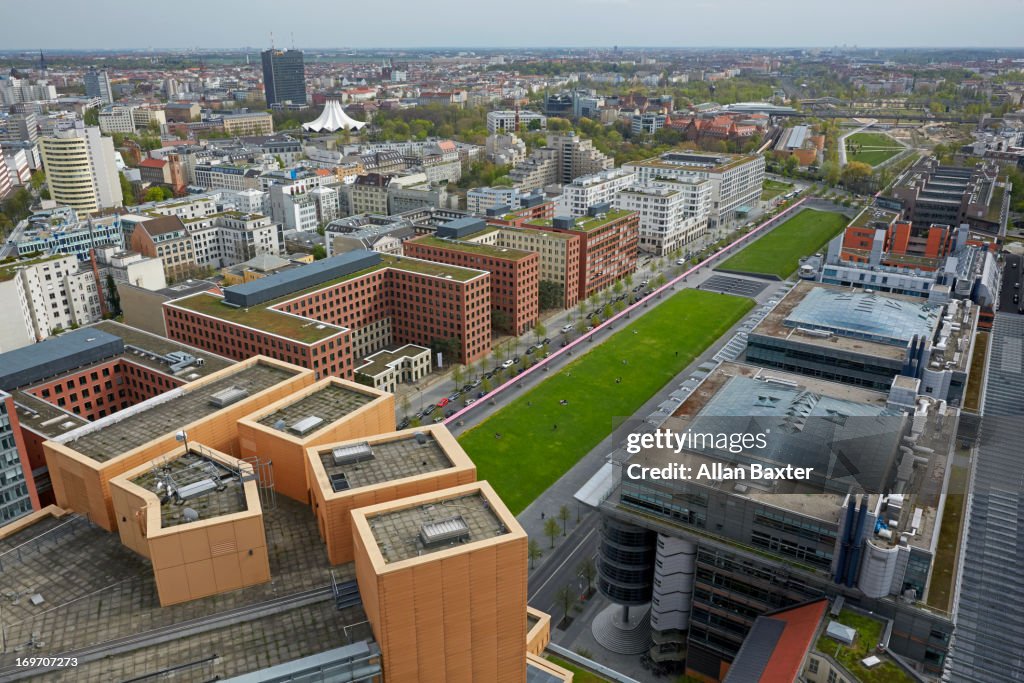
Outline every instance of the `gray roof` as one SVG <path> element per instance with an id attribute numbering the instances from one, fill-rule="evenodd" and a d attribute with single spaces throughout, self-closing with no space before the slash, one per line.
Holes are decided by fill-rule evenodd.
<path id="1" fill-rule="evenodd" d="M 863 291 L 839 291 L 817 287 L 812 289 L 785 319 L 786 326 L 830 331 L 842 336 L 888 344 L 903 346 L 916 335 L 930 337 L 940 320 L 942 306 L 925 302 L 916 302 Z"/>
<path id="2" fill-rule="evenodd" d="M 227 304 L 242 307 L 254 306 L 371 267 L 379 263 L 381 259 L 380 254 L 364 250 L 357 250 L 325 259 L 303 266 L 282 271 L 257 280 L 226 288 L 224 292 L 224 300 Z"/>
<path id="3" fill-rule="evenodd" d="M 766 434 L 767 448 L 749 450 L 749 455 L 714 446 L 692 449 L 728 462 L 741 462 L 751 458 L 768 465 L 790 464 L 795 467 L 813 467 L 813 480 L 830 490 L 845 493 L 853 483 L 866 492 L 877 493 L 883 491 L 890 477 L 906 417 L 884 407 L 819 394 L 800 386 L 739 376 L 730 379 L 708 402 L 692 422 L 689 430 L 697 434 Z"/>
<path id="4" fill-rule="evenodd" d="M 967 526 L 954 635 L 946 668 L 951 681 L 962 682 L 992 683 L 1024 679 L 1024 550 L 1024 519 L 1022 515 L 1024 475 L 1021 465 L 1021 434 L 1020 417 L 1024 400 L 1024 363 L 1021 356 L 1024 343 L 1024 317 L 1015 313 L 996 313 L 993 329 L 982 419 Z"/>
<path id="5" fill-rule="evenodd" d="M 41 342 L 0 354 L 0 389 L 10 390 L 107 358 L 119 355 L 124 352 L 124 341 L 119 337 L 94 328 L 84 328 L 49 338 Z"/>
<path id="6" fill-rule="evenodd" d="M 780 638 L 786 627 L 785 622 L 760 615 L 755 621 L 743 642 L 725 680 L 729 683 L 759 683 L 762 679 L 762 675 L 774 652 Z"/>

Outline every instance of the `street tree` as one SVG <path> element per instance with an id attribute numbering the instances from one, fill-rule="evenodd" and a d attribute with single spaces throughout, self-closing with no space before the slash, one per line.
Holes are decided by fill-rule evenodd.
<path id="1" fill-rule="evenodd" d="M 560 623 L 564 625 L 567 622 L 570 612 L 577 602 L 577 597 L 575 592 L 570 585 L 565 585 L 556 592 L 555 599 L 556 604 L 564 614 Z"/>
<path id="2" fill-rule="evenodd" d="M 589 557 L 580 562 L 577 569 L 578 575 L 586 581 L 587 585 L 586 595 L 589 596 L 592 591 L 592 585 L 597 576 L 597 568 L 596 563 L 592 557 Z"/>
<path id="3" fill-rule="evenodd" d="M 544 527 L 544 534 L 550 539 L 550 548 L 554 548 L 555 540 L 559 533 L 559 525 L 557 520 L 553 517 L 549 517 L 545 522 Z"/>
<path id="4" fill-rule="evenodd" d="M 563 504 L 560 508 L 558 514 L 558 518 L 562 524 L 562 533 L 563 537 L 567 535 L 567 523 L 571 517 L 571 512 L 568 506 Z"/>
<path id="5" fill-rule="evenodd" d="M 547 331 L 544 325 L 538 320 L 533 328 L 533 332 L 535 336 L 537 344 L 546 336 Z"/>
<path id="6" fill-rule="evenodd" d="M 530 569 L 534 569 L 535 561 L 538 559 L 544 554 L 539 544 L 536 540 L 531 538 L 528 543 L 528 556 L 530 563 Z"/>

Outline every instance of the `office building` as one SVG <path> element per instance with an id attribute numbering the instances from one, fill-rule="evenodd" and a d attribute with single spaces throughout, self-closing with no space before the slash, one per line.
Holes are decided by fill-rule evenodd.
<path id="1" fill-rule="evenodd" d="M 747 216 L 759 204 L 764 176 L 765 160 L 759 155 L 746 156 L 730 154 L 716 154 L 680 151 L 666 153 L 656 158 L 624 164 L 623 167 L 635 171 L 640 182 L 685 179 L 705 179 L 711 182 L 711 202 L 708 227 L 713 230 L 726 227 Z"/>
<path id="2" fill-rule="evenodd" d="M 488 135 L 492 135 L 504 133 L 515 133 L 528 130 L 545 130 L 547 126 L 547 117 L 536 112 L 512 110 L 489 111 L 486 116 Z"/>
<path id="3" fill-rule="evenodd" d="M 477 482 L 362 508 L 353 513 L 356 576 L 368 618 L 380 647 L 387 679 L 396 683 L 438 679 L 525 681 L 526 605 L 526 534 L 487 482 Z M 460 609 L 441 609 L 445 595 L 459 595 L 453 601 Z M 495 577 L 493 582 L 475 582 L 471 578 L 481 571 Z M 480 642 L 473 633 L 498 633 L 501 637 Z M 398 586 L 412 587 L 412 593 L 402 594 Z"/>
<path id="4" fill-rule="evenodd" d="M 621 652 L 648 652 L 660 661 L 685 658 L 686 672 L 702 680 L 722 680 L 759 616 L 829 595 L 842 595 L 847 604 L 891 621 L 887 647 L 928 677 L 941 673 L 953 628 L 945 599 L 955 577 L 932 574 L 944 506 L 941 483 L 950 475 L 958 413 L 936 398 L 899 406 L 898 391 L 889 394 L 746 365 L 725 362 L 678 393 L 656 424 L 676 432 L 713 436 L 677 449 L 648 449 L 611 464 L 576 495 L 594 501 L 604 518 L 598 586 L 615 604 L 595 619 L 595 637 Z M 763 446 L 730 448 L 715 442 L 714 434 L 762 434 Z M 644 476 L 644 469 L 680 464 L 693 468 L 694 476 L 685 479 Z M 782 465 L 810 468 L 803 477 L 787 474 L 767 479 L 750 476 L 754 469 Z M 628 609 L 633 616 L 626 622 L 619 614 Z"/>
<path id="5" fill-rule="evenodd" d="M 667 125 L 665 124 L 669 119 L 666 114 L 653 112 L 636 113 L 631 116 L 630 125 L 632 135 L 639 137 L 644 136 L 652 136 Z"/>
<path id="6" fill-rule="evenodd" d="M 28 222 L 12 241 L 20 257 L 29 257 L 39 252 L 75 255 L 81 260 L 87 258 L 92 249 L 107 246 L 123 246 L 122 222 L 118 216 L 108 216 L 80 220 L 77 212 L 69 207 L 57 207 L 56 209 L 34 213 L 28 218 Z"/>
<path id="7" fill-rule="evenodd" d="M 612 209 L 607 204 L 590 207 L 588 216 L 578 219 L 571 217 L 555 217 L 551 219 L 529 219 L 521 222 L 518 226 L 526 229 L 568 235 L 579 236 L 579 256 L 578 299 L 584 299 L 612 285 L 618 280 L 635 271 L 638 257 L 639 217 L 636 212 Z"/>
<path id="8" fill-rule="evenodd" d="M 273 134 L 273 119 L 270 113 L 264 112 L 248 112 L 235 114 L 224 114 L 219 119 L 224 133 L 233 136 L 248 136 L 269 135 Z"/>
<path id="9" fill-rule="evenodd" d="M 31 483 L 31 471 L 18 420 L 17 412 L 13 397 L 7 392 L 0 390 L 0 528 L 40 507 L 35 488 Z"/>
<path id="10" fill-rule="evenodd" d="M 85 424 L 77 417 L 46 445 L 61 508 L 48 507 L 19 518 L 0 532 L 0 549 L 19 548 L 20 560 L 4 563 L 5 577 L 15 585 L 31 585 L 44 600 L 60 591 L 65 601 L 49 608 L 47 620 L 29 599 L 4 608 L 7 642 L 33 642 L 56 652 L 77 651 L 88 643 L 96 655 L 79 657 L 76 677 L 121 678 L 151 669 L 152 656 L 168 657 L 159 666 L 211 678 L 337 676 L 354 680 L 492 680 L 512 683 L 572 681 L 572 674 L 540 657 L 550 638 L 550 616 L 526 606 L 526 534 L 488 484 L 475 481 L 475 466 L 443 425 L 394 433 L 393 396 L 334 378 L 313 382 L 311 371 L 259 357 L 210 372 L 193 361 L 186 373 L 203 375 L 193 382 L 137 403 L 129 413 Z M 176 652 L 193 637 L 184 627 L 196 609 L 219 612 L 229 605 L 251 615 L 205 624 L 202 642 L 223 644 L 214 658 Z M 170 634 L 158 644 L 143 643 L 112 657 L 113 643 L 138 632 L 140 621 Z M 275 598 L 288 604 L 288 619 L 253 608 Z M 394 587 L 411 581 L 424 589 L 404 600 Z M 51 567 L 75 565 L 74 583 Z M 310 595 L 326 581 L 332 587 L 325 600 Z M 8 655 L 0 655 L 0 670 L 7 674 Z M 248 645 L 253 637 L 263 644 L 256 652 Z"/>
<path id="11" fill-rule="evenodd" d="M 355 368 L 355 376 L 357 381 L 384 391 L 395 392 L 399 383 L 416 385 L 430 372 L 431 364 L 430 348 L 412 344 L 406 344 L 396 349 L 379 351 L 366 357 L 363 363 Z"/>
<path id="12" fill-rule="evenodd" d="M 348 209 L 350 215 L 359 214 L 365 214 L 388 215 L 388 189 L 394 177 L 374 172 L 358 176 L 352 184 L 345 186 L 348 197 Z"/>
<path id="13" fill-rule="evenodd" d="M 802 281 L 788 293 L 748 335 L 746 360 L 760 365 L 823 378 L 836 382 L 885 391 L 896 385 L 911 390 L 911 396 L 921 395 L 959 406 L 963 396 L 978 307 L 956 299 L 941 304 L 906 296 L 880 293 L 864 289 L 848 289 Z"/>
<path id="14" fill-rule="evenodd" d="M 632 170 L 612 168 L 608 170 L 575 178 L 562 187 L 562 193 L 556 204 L 556 211 L 560 215 L 564 213 L 576 217 L 586 216 L 590 207 L 601 204 L 615 205 L 618 193 L 634 184 L 636 180 L 635 174 Z"/>
<path id="15" fill-rule="evenodd" d="M 72 207 L 83 216 L 100 210 L 121 206 L 123 200 L 112 139 L 101 135 L 99 128 L 86 126 L 77 120 L 74 127 L 57 131 L 40 139 L 40 148 L 49 188 L 52 198 L 57 204 Z"/>
<path id="16" fill-rule="evenodd" d="M 648 183 L 634 185 L 618 192 L 615 201 L 616 208 L 636 212 L 639 216 L 639 235 L 638 248 L 641 252 L 663 256 L 685 249 L 707 234 L 708 216 L 706 210 L 695 215 L 691 213 L 691 191 L 695 186 L 682 183 Z M 706 200 L 702 203 L 706 206 L 710 199 L 710 185 L 704 182 Z"/>
<path id="17" fill-rule="evenodd" d="M 307 103 L 305 84 L 304 56 L 302 51 L 292 49 L 283 51 L 270 49 L 261 52 L 263 71 L 264 90 L 268 108 L 276 104 L 290 103 L 296 105 L 303 105 Z"/>
<path id="18" fill-rule="evenodd" d="M 35 142 L 38 140 L 39 134 L 37 115 L 31 111 L 26 113 L 13 113 L 8 115 L 5 121 L 6 125 L 5 129 L 0 136 L 0 141 L 7 142 L 24 142 L 22 141 Z"/>
<path id="19" fill-rule="evenodd" d="M 501 187 L 476 187 L 467 191 L 466 204 L 466 211 L 475 214 L 486 215 L 491 209 L 505 212 L 520 208 L 520 192 L 517 188 Z"/>
<path id="20" fill-rule="evenodd" d="M 399 256 L 403 255 L 403 243 L 416 234 L 409 219 L 402 216 L 367 215 L 363 214 L 334 220 L 325 227 L 325 243 L 328 256 L 356 250 L 369 250 Z"/>
<path id="21" fill-rule="evenodd" d="M 106 70 L 98 70 L 94 67 L 90 67 L 84 76 L 84 84 L 86 97 L 93 98 L 99 98 L 102 104 L 112 104 L 114 101 L 109 75 Z"/>
<path id="22" fill-rule="evenodd" d="M 409 256 L 437 262 L 483 270 L 490 273 L 492 317 L 492 325 L 503 332 L 517 336 L 525 334 L 536 324 L 538 317 L 539 256 L 532 252 L 460 239 L 463 233 L 470 234 L 497 228 L 487 228 L 483 219 L 467 218 L 438 227 L 434 235 L 417 237 L 404 243 L 404 253 Z"/>
<path id="23" fill-rule="evenodd" d="M 451 349 L 459 363 L 475 362 L 490 350 L 490 276 L 486 272 L 408 258 L 399 258 L 366 251 L 353 251 L 240 285 L 224 288 L 223 295 L 197 294 L 163 304 L 168 336 L 240 360 L 259 352 L 315 370 L 320 377 L 329 375 L 352 379 L 355 360 L 392 345 L 410 343 L 431 346 L 442 342 Z M 218 334 L 209 335 L 211 324 Z"/>
<path id="24" fill-rule="evenodd" d="M 903 219 L 910 221 L 915 228 L 925 229 L 934 224 L 957 226 L 964 222 L 974 229 L 996 234 L 1005 227 L 1009 208 L 1006 177 L 999 177 L 997 164 L 990 162 L 980 162 L 974 168 L 942 166 L 935 157 L 925 157 L 916 163 L 891 190 L 891 196 L 883 198 L 884 205 L 900 211 Z"/>

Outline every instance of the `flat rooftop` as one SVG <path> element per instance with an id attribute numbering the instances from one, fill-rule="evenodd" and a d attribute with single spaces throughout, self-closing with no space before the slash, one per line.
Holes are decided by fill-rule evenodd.
<path id="1" fill-rule="evenodd" d="M 899 212 L 874 206 L 869 206 L 860 212 L 849 224 L 848 226 L 872 228 L 887 227 L 901 216 Z"/>
<path id="2" fill-rule="evenodd" d="M 671 169 L 685 169 L 697 171 L 722 172 L 756 159 L 758 157 L 751 155 L 741 155 L 725 153 L 706 153 L 687 151 L 666 152 L 660 156 L 627 164 L 631 166 L 641 166 Z"/>
<path id="3" fill-rule="evenodd" d="M 90 424 L 80 436 L 66 435 L 62 442 L 68 447 L 99 462 L 106 462 L 163 435 L 173 432 L 186 425 L 214 414 L 222 409 L 210 402 L 215 394 L 231 389 L 242 389 L 249 397 L 294 376 L 294 372 L 276 365 L 257 363 L 239 369 L 227 376 L 199 386 L 187 385 L 140 403 L 131 414 L 115 413 Z"/>
<path id="4" fill-rule="evenodd" d="M 233 361 L 205 350 L 199 349 L 111 320 L 103 320 L 82 329 L 97 329 L 121 338 L 126 346 L 123 358 L 127 361 L 165 373 L 186 381 L 192 381 L 212 374 L 232 365 Z M 179 369 L 172 368 L 167 354 L 184 353 L 201 360 L 201 365 L 191 361 Z"/>
<path id="5" fill-rule="evenodd" d="M 407 344 L 394 350 L 387 349 L 379 351 L 365 358 L 362 364 L 356 367 L 355 371 L 372 377 L 379 375 L 387 369 L 389 365 L 404 358 L 409 358 L 420 355 L 425 352 L 429 354 L 430 350 L 426 347 L 413 344 Z"/>
<path id="6" fill-rule="evenodd" d="M 344 464 L 335 464 L 334 447 L 318 450 L 319 458 L 330 480 L 345 478 L 348 489 L 355 489 L 451 468 L 453 464 L 431 431 L 420 432 L 425 438 L 422 445 L 413 433 L 402 438 L 380 442 L 361 442 L 368 445 L 368 451 L 373 455 L 356 460 L 359 456 Z"/>
<path id="7" fill-rule="evenodd" d="M 507 534 L 508 530 L 481 493 L 476 492 L 466 495 L 458 495 L 451 498 L 434 501 L 428 504 L 382 512 L 368 518 L 369 525 L 385 563 L 392 563 L 443 550 L 463 544 L 481 541 Z M 439 539 L 449 539 L 425 544 L 423 538 L 424 532 Z"/>
<path id="8" fill-rule="evenodd" d="M 172 460 L 161 459 L 158 465 L 131 480 L 133 484 L 147 490 L 161 498 L 161 527 L 167 528 L 245 511 L 248 509 L 244 488 L 237 471 L 205 455 L 201 451 L 191 448 L 188 453 Z M 177 491 L 182 498 L 172 498 L 168 491 Z M 190 495 L 186 492 L 197 489 L 203 489 L 201 493 Z M 190 511 L 196 513 L 195 519 L 190 519 Z M 202 488 L 208 481 L 208 488 Z"/>
<path id="9" fill-rule="evenodd" d="M 767 433 L 769 446 L 762 455 L 759 448 L 753 457 L 710 449 L 684 449 L 680 455 L 668 450 L 646 449 L 629 460 L 651 468 L 680 462 L 697 467 L 718 462 L 731 466 L 761 461 L 768 465 L 821 466 L 831 482 L 783 480 L 758 485 L 749 479 L 737 482 L 746 486 L 746 491 L 735 490 L 736 481 L 695 480 L 694 485 L 712 488 L 827 521 L 838 522 L 845 493 L 850 487 L 870 493 L 873 508 L 880 492 L 889 492 L 888 481 L 898 478 L 907 481 L 903 489 L 905 500 L 898 529 L 909 528 L 916 508 L 922 511 L 917 535 L 910 537 L 910 545 L 930 549 L 939 528 L 937 523 L 940 498 L 958 422 L 954 410 L 942 414 L 933 407 L 919 418 L 920 434 L 911 438 L 908 418 L 887 407 L 887 394 L 859 387 L 728 361 L 711 372 L 683 401 L 664 426 L 680 434 L 691 428 L 694 432 Z M 897 454 L 902 446 L 918 446 L 926 461 L 903 464 Z M 845 457 L 832 459 L 829 451 L 843 452 Z M 884 539 L 873 537 L 875 544 L 885 544 Z M 891 543 L 899 541 L 895 533 Z"/>
<path id="10" fill-rule="evenodd" d="M 385 269 L 390 269 L 466 282 L 488 274 L 484 271 L 443 264 L 412 258 L 381 255 L 380 262 L 371 266 L 315 285 L 304 289 L 290 292 L 271 300 L 248 307 L 237 307 L 226 304 L 221 296 L 205 293 L 201 293 L 172 301 L 171 305 L 240 325 L 244 325 L 303 343 L 315 343 L 339 333 L 343 328 L 311 318 L 306 318 L 278 311 L 273 306 Z"/>
<path id="11" fill-rule="evenodd" d="M 30 651 L 36 656 L 53 656 L 86 647 L 102 647 L 118 638 L 143 636 L 126 651 L 89 662 L 80 660 L 78 667 L 43 675 L 40 679 L 78 683 L 99 683 L 145 677 L 158 678 L 165 669 L 181 665 L 183 680 L 219 680 L 348 644 L 347 634 L 355 641 L 371 637 L 361 605 L 338 611 L 328 590 L 320 601 L 272 615 L 261 613 L 231 620 L 224 626 L 195 636 L 183 631 L 173 634 L 171 643 L 147 639 L 150 631 L 330 585 L 333 573 L 339 583 L 356 578 L 352 563 L 331 567 L 308 506 L 278 495 L 275 510 L 265 513 L 264 519 L 272 582 L 168 607 L 159 606 L 151 563 L 122 544 L 117 533 L 109 533 L 80 516 L 47 517 L 0 540 L 0 581 L 4 590 L 23 596 L 15 602 L 5 597 L 0 619 L 6 630 L 8 651 L 0 654 L 0 681 L 17 673 L 16 658 Z M 28 597 L 38 593 L 45 602 L 36 606 Z M 206 660 L 214 651 L 218 658 Z M 22 647 L 31 640 L 36 646 Z"/>
<path id="12" fill-rule="evenodd" d="M 851 288 L 800 281 L 750 333 L 795 341 L 801 343 L 902 361 L 906 354 L 906 342 L 895 342 L 900 338 L 921 334 L 930 337 L 941 318 L 941 306 L 924 302 L 919 298 L 893 294 L 868 293 L 858 288 Z M 924 314 L 927 319 L 918 319 L 918 314 Z"/>
<path id="13" fill-rule="evenodd" d="M 590 232 L 603 227 L 633 213 L 632 211 L 615 209 L 607 211 L 601 216 L 588 216 L 576 218 L 571 230 L 586 232 Z M 523 224 L 528 226 L 549 227 L 553 227 L 553 219 L 540 219 L 529 221 Z"/>
<path id="14" fill-rule="evenodd" d="M 412 241 L 427 246 L 448 249 L 494 258 L 518 261 L 529 257 L 533 252 L 494 245 L 440 238 L 432 236 L 422 236 Z"/>
<path id="15" fill-rule="evenodd" d="M 294 402 L 280 408 L 258 420 L 259 424 L 274 428 L 283 420 L 286 430 L 297 422 L 306 418 L 316 417 L 322 420 L 315 429 L 327 426 L 376 399 L 376 395 L 356 390 L 344 385 L 329 383 Z"/>

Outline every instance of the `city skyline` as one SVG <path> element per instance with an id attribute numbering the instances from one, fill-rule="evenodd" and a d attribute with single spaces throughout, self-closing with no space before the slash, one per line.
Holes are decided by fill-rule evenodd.
<path id="1" fill-rule="evenodd" d="M 748 0 L 730 5 L 728 30 L 720 30 L 721 7 L 708 1 L 683 6 L 661 0 L 641 5 L 637 0 L 573 0 L 551 5 L 531 0 L 519 4 L 517 16 L 544 19 L 530 22 L 525 32 L 505 13 L 482 6 L 472 13 L 459 12 L 459 2 L 445 0 L 429 7 L 401 2 L 388 13 L 378 13 L 375 7 L 317 5 L 317 22 L 287 20 L 270 21 L 250 3 L 226 2 L 214 6 L 186 0 L 178 9 L 198 19 L 185 35 L 176 31 L 136 32 L 121 35 L 122 49 L 185 49 L 215 46 L 234 48 L 269 46 L 314 49 L 330 47 L 354 48 L 521 48 L 545 46 L 588 47 L 632 46 L 797 48 L 802 47 L 853 46 L 865 48 L 968 47 L 1021 47 L 1020 25 L 1024 25 L 1024 4 L 1017 0 L 982 0 L 971 8 L 1002 17 L 998 24 L 973 26 L 963 23 L 955 2 L 944 12 L 937 12 L 935 3 L 913 0 L 895 6 L 876 0 L 861 3 L 856 14 L 838 7 L 825 9 L 809 0 L 785 0 L 772 6 L 768 17 L 762 4 Z M 112 41 L 98 23 L 113 15 L 129 26 L 152 20 L 145 7 L 106 0 L 87 5 L 57 0 L 47 15 L 26 15 L 0 28 L 0 42 L 7 50 L 58 49 L 80 50 L 109 49 Z M 815 22 L 813 32 L 795 39 L 791 31 L 782 30 L 796 20 Z M 434 37 L 422 29 L 436 24 L 446 28 Z M 354 31 L 338 30 L 338 25 L 355 27 Z M 454 35 L 465 36 L 453 43 Z"/>

